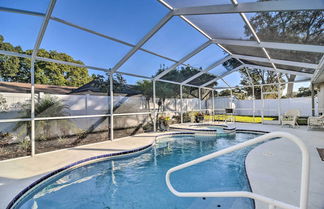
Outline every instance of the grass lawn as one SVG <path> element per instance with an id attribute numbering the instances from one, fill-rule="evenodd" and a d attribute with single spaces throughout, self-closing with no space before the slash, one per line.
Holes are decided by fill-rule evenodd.
<path id="1" fill-rule="evenodd" d="M 208 115 L 204 116 L 204 118 L 207 122 L 208 120 L 211 121 L 213 116 L 214 118 L 214 120 L 223 121 L 232 117 L 234 117 L 236 122 L 254 123 L 260 123 L 262 122 L 262 118 L 259 116 L 255 116 L 253 119 L 253 116 L 239 116 L 233 115 L 235 116 L 223 115 L 217 115 L 211 116 Z M 274 117 L 264 117 L 264 120 L 269 120 L 269 121 L 277 119 Z"/>

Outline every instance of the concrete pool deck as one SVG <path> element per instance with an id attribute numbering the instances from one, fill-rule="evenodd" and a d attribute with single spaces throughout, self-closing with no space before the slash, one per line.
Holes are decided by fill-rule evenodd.
<path id="1" fill-rule="evenodd" d="M 38 179 L 53 171 L 78 161 L 81 160 L 100 155 L 114 153 L 135 149 L 149 145 L 153 143 L 156 136 L 162 133 L 145 133 L 134 136 L 117 139 L 113 141 L 109 141 L 86 145 L 40 154 L 33 157 L 26 157 L 9 160 L 0 161 L 0 208 L 2 209 L 6 208 L 9 203 L 18 193 Z"/>
<path id="2" fill-rule="evenodd" d="M 157 136 L 162 133 L 147 133 L 135 136 L 127 137 L 116 140 L 81 146 L 37 155 L 34 157 L 27 157 L 4 161 L 0 161 L 0 208 L 5 208 L 15 195 L 36 180 L 52 171 L 60 168 L 77 161 L 87 158 L 104 154 L 113 153 L 135 149 L 152 144 Z M 301 162 L 301 154 L 297 146 L 287 140 L 279 139 L 262 144 L 251 151 L 248 155 L 246 161 L 246 167 L 253 192 L 298 206 L 299 196 L 300 172 Z M 283 131 L 291 133 L 301 138 L 305 143 L 309 149 L 311 157 L 310 192 L 309 209 L 324 209 L 324 163 L 320 158 L 315 147 L 320 147 L 324 148 L 324 131 L 320 131 L 306 130 L 306 127 L 294 128 L 283 128 L 277 125 L 246 124 L 242 123 L 236 123 L 237 129 L 245 129 L 270 132 L 275 131 Z M 257 209 L 269 208 L 268 207 L 256 201 Z"/>

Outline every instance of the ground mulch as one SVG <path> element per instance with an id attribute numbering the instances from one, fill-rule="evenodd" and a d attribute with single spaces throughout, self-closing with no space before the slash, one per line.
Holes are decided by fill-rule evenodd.
<path id="1" fill-rule="evenodd" d="M 88 144 L 105 141 L 109 140 L 110 138 L 109 130 L 105 129 L 106 130 L 99 130 L 95 131 L 81 135 L 72 135 L 61 138 L 53 137 L 55 138 L 47 138 L 46 140 L 42 140 L 36 139 L 35 150 L 36 154 L 46 152 L 67 148 Z M 4 160 L 18 157 L 27 156 L 31 154 L 30 149 L 23 148 L 20 143 L 15 143 L 11 144 L 0 144 L 0 160 Z M 127 128 L 114 129 L 114 139 L 119 138 L 141 133 L 145 131 L 141 128 L 131 127 Z"/>

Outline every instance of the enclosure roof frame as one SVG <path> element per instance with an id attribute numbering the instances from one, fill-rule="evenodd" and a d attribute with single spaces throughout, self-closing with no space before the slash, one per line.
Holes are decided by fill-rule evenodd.
<path id="1" fill-rule="evenodd" d="M 322 71 L 322 61 L 318 64 L 306 63 L 277 59 L 271 59 L 265 48 L 302 51 L 307 52 L 324 53 L 324 46 L 320 46 L 303 44 L 293 44 L 274 42 L 264 42 L 259 39 L 249 21 L 244 14 L 246 12 L 259 12 L 282 11 L 297 11 L 324 10 L 324 2 L 320 0 L 304 1 L 294 1 L 290 0 L 284 1 L 271 1 L 261 2 L 239 3 L 235 0 L 231 0 L 232 4 L 215 5 L 179 8 L 174 8 L 163 0 L 157 0 L 170 10 L 150 31 L 143 36 L 137 44 L 132 44 L 116 38 L 75 24 L 53 16 L 46 17 L 47 13 L 36 12 L 25 10 L 2 7 L 0 7 L 0 11 L 24 14 L 29 15 L 45 17 L 49 20 L 55 21 L 113 41 L 133 48 L 110 69 L 101 68 L 93 66 L 83 65 L 45 58 L 36 56 L 37 52 L 34 48 L 31 58 L 35 60 L 47 61 L 75 66 L 84 67 L 96 70 L 104 71 L 112 74 L 117 72 L 126 75 L 134 76 L 154 80 L 163 80 L 162 77 L 169 72 L 176 69 L 180 65 L 188 66 L 184 62 L 211 44 L 215 44 L 230 55 L 231 57 L 235 58 L 241 62 L 240 59 L 245 59 L 270 63 L 275 71 L 288 74 L 295 74 L 300 72 L 289 70 L 277 69 L 275 64 L 280 64 L 299 67 L 316 69 L 312 80 L 315 80 Z M 173 16 L 178 16 L 210 40 L 190 53 L 189 53 L 181 59 L 177 60 L 143 48 L 141 47 L 162 28 Z M 232 40 L 226 39 L 214 39 L 207 33 L 184 16 L 187 15 L 222 14 L 232 14 L 239 13 L 247 26 L 257 41 Z M 141 75 L 123 72 L 118 71 L 122 65 L 138 51 L 138 49 L 158 57 L 174 62 L 172 66 L 153 78 Z M 253 47 L 261 48 L 264 52 L 267 58 L 248 56 L 238 54 L 234 54 L 225 48 L 222 44 Z M 186 84 L 192 80 L 209 71 L 212 66 L 208 66 L 207 68 L 202 70 L 185 81 L 178 84 Z M 11 56 L 18 56 L 13 53 L 1 51 L 0 54 L 5 54 Z M 261 69 L 272 71 L 270 67 L 259 66 L 263 68 Z M 37 38 L 38 49 L 41 41 Z M 44 27 L 43 34 L 45 34 L 47 27 Z M 228 75 L 228 71 L 224 74 Z M 221 76 L 214 75 L 220 78 Z M 26 55 L 19 55 L 20 57 Z M 232 70 L 231 73 L 236 72 Z M 207 86 L 203 84 L 202 87 Z"/>

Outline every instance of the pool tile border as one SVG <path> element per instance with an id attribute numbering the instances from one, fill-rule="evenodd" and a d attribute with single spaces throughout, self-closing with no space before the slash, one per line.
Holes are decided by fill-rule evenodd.
<path id="1" fill-rule="evenodd" d="M 142 147 L 130 150 L 120 152 L 112 153 L 101 155 L 96 156 L 77 161 L 68 165 L 53 171 L 49 173 L 35 181 L 25 188 L 20 192 L 11 200 L 6 208 L 7 209 L 11 209 L 23 195 L 25 195 L 28 191 L 36 186 L 40 183 L 55 175 L 73 167 L 90 161 L 113 157 L 124 156 L 128 154 L 134 154 L 138 152 L 143 151 L 151 147 L 154 143 L 154 142 L 150 144 Z"/>
<path id="2" fill-rule="evenodd" d="M 156 138 L 149 145 L 143 146 L 135 149 L 119 152 L 95 156 L 81 160 L 75 162 L 61 168 L 55 170 L 38 179 L 25 188 L 16 195 L 9 203 L 6 208 L 6 209 L 10 209 L 16 204 L 18 200 L 24 196 L 28 191 L 36 186 L 40 183 L 59 173 L 76 166 L 87 162 L 101 159 L 114 157 L 125 156 L 129 154 L 134 154 L 145 150 L 151 147 L 155 144 L 157 138 L 165 136 L 176 135 L 183 135 L 194 134 L 194 132 L 176 132 L 172 133 L 168 133 L 160 134 L 156 136 L 152 136 L 152 138 Z"/>
<path id="3" fill-rule="evenodd" d="M 12 207 L 16 204 L 18 200 L 24 196 L 28 191 L 36 186 L 40 183 L 59 173 L 76 166 L 84 163 L 87 162 L 101 159 L 114 157 L 125 156 L 129 154 L 134 154 L 145 150 L 153 146 L 158 138 L 166 136 L 181 135 L 186 135 L 195 134 L 195 132 L 197 132 L 197 129 L 178 128 L 172 128 L 172 129 L 193 131 L 191 132 L 179 132 L 159 134 L 160 135 L 155 136 L 155 139 L 151 144 L 134 149 L 120 152 L 112 153 L 101 155 L 95 156 L 81 160 L 75 162 L 61 168 L 55 170 L 38 179 L 25 188 L 14 197 L 9 203 L 6 208 L 7 209 L 12 209 Z M 261 133 L 270 133 L 267 131 L 251 130 L 245 129 L 233 129 L 237 132 Z M 246 159 L 245 157 L 244 163 L 244 167 L 248 182 L 251 191 L 253 190 L 252 189 L 249 178 L 248 179 L 246 168 Z M 216 132 L 216 129 L 215 131 L 208 129 L 199 129 L 198 131 L 205 132 Z M 223 127 L 227 127 L 224 125 L 217 125 Z M 255 203 L 253 199 L 251 200 L 253 200 L 254 207 L 255 209 Z M 210 125 L 208 124 L 203 124 L 206 125 Z M 214 124 L 209 124 L 212 125 Z"/>

